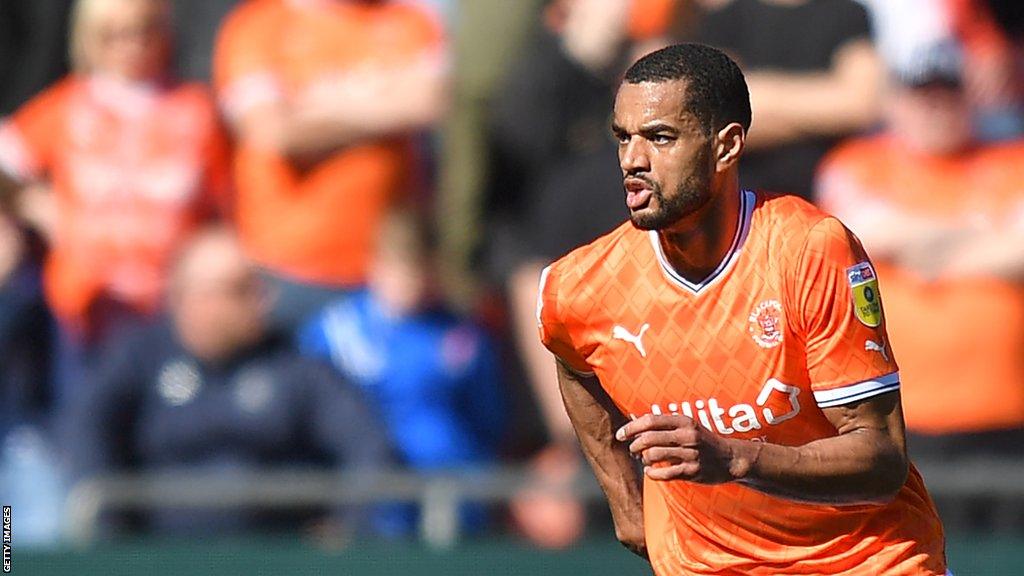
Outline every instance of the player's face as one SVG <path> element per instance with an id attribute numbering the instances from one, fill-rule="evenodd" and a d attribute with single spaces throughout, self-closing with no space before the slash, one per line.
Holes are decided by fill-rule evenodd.
<path id="1" fill-rule="evenodd" d="M 617 95 L 614 112 L 613 131 L 618 142 L 618 154 L 623 175 L 627 206 L 633 226 L 646 230 L 666 229 L 704 206 L 711 196 L 711 179 L 715 169 L 710 136 L 704 133 L 697 118 L 685 109 L 685 81 L 665 81 L 664 82 L 622 83 Z"/>

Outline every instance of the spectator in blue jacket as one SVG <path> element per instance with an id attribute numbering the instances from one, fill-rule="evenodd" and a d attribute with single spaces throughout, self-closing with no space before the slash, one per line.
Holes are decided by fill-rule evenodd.
<path id="1" fill-rule="evenodd" d="M 402 464 L 415 471 L 430 472 L 473 469 L 493 463 L 504 432 L 505 400 L 499 380 L 496 356 L 488 337 L 480 328 L 443 307 L 436 291 L 433 239 L 425 224 L 410 212 L 397 211 L 386 220 L 380 232 L 368 288 L 330 304 L 300 332 L 300 349 L 310 356 L 328 359 L 345 377 L 361 387 L 387 426 L 388 434 Z M 408 507 L 384 520 L 379 530 L 401 536 L 414 529 L 418 512 Z M 486 520 L 482 507 L 465 506 L 460 519 L 467 530 L 481 529 Z"/>
<path id="2" fill-rule="evenodd" d="M 93 386 L 83 386 L 77 402 L 71 402 L 65 446 L 74 479 L 121 470 L 203 473 L 223 475 L 316 464 L 347 470 L 367 470 L 389 465 L 389 450 L 384 432 L 361 400 L 362 395 L 325 364 L 299 356 L 285 342 L 267 333 L 264 320 L 269 301 L 256 270 L 246 259 L 232 232 L 220 228 L 201 232 L 182 253 L 172 279 L 169 323 L 132 336 L 102 361 Z M 297 519 L 253 510 L 208 511 L 161 510 L 145 515 L 146 528 L 161 534 L 221 534 L 256 528 L 293 528 Z"/>

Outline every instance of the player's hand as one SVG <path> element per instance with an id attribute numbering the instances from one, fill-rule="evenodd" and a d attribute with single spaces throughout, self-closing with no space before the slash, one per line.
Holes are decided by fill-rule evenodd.
<path id="1" fill-rule="evenodd" d="M 736 441 L 725 439 L 704 428 L 685 415 L 656 415 L 648 414 L 625 425 L 616 432 L 618 441 L 629 442 L 629 451 L 644 462 L 644 475 L 654 480 L 685 480 L 707 484 L 718 484 L 742 478 L 749 469 L 749 459 L 737 455 Z"/>

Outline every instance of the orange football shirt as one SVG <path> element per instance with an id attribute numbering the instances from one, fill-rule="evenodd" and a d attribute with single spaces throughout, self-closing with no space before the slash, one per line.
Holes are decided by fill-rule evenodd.
<path id="1" fill-rule="evenodd" d="M 376 230 L 385 212 L 406 186 L 415 159 L 409 142 L 400 137 L 358 143 L 344 148 L 304 172 L 286 158 L 242 140 L 235 154 L 235 174 L 238 198 L 236 216 L 240 235 L 252 257 L 265 267 L 303 281 L 344 286 L 360 285 L 365 281 Z M 315 0 L 249 0 L 234 10 L 221 31 L 214 57 L 214 73 L 220 101 L 229 117 L 239 117 L 256 105 L 290 100 L 319 82 L 329 82 L 366 67 L 398 66 L 421 59 L 443 65 L 443 34 L 440 25 L 423 7 L 405 2 L 370 3 Z"/>
<path id="2" fill-rule="evenodd" d="M 928 434 L 963 433 L 1024 427 L 1024 285 L 998 278 L 975 275 L 943 274 L 933 279 L 923 278 L 898 262 L 877 261 L 885 280 L 889 332 L 901 355 L 905 417 L 909 431 Z M 911 155 L 892 137 L 882 136 L 851 141 L 838 148 L 822 163 L 818 185 L 822 206 L 842 218 L 855 232 L 879 225 L 889 213 L 914 215 L 954 229 L 960 227 L 1009 235 L 1024 229 L 1024 143 L 979 147 L 963 154 L 929 158 Z"/>
<path id="3" fill-rule="evenodd" d="M 196 225 L 225 211 L 229 186 L 227 143 L 212 98 L 204 87 L 197 85 L 129 85 L 106 78 L 71 75 L 35 97 L 0 126 L 0 169 L 23 182 L 40 179 L 52 184 L 56 202 L 56 227 L 45 266 L 45 288 L 50 306 L 64 322 L 83 323 L 90 304 L 101 293 L 106 293 L 143 312 L 153 312 L 160 304 L 170 259 Z"/>
<path id="4" fill-rule="evenodd" d="M 648 413 L 682 413 L 722 436 L 797 446 L 838 434 L 821 410 L 899 389 L 898 369 L 888 345 L 874 270 L 857 241 L 840 223 L 799 199 L 743 191 L 740 222 L 727 258 L 703 283 L 691 283 L 674 272 L 663 255 L 658 233 L 638 230 L 629 223 L 552 264 L 543 273 L 538 315 L 542 341 L 564 363 L 580 373 L 594 373 L 621 412 L 632 418 Z M 654 572 L 662 576 L 715 574 L 744 575 L 823 574 L 856 576 L 945 574 L 944 539 L 941 524 L 918 472 L 912 467 L 906 483 L 891 504 L 836 506 L 803 503 L 767 495 L 739 483 L 707 486 L 685 481 L 658 482 L 644 479 L 645 533 Z"/>

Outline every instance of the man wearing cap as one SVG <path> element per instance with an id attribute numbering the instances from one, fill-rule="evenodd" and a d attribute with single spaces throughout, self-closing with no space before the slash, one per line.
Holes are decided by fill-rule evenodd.
<path id="1" fill-rule="evenodd" d="M 817 185 L 821 205 L 846 223 L 861 238 L 883 278 L 889 332 L 901 366 L 906 423 L 912 452 L 950 456 L 1018 452 L 1024 437 L 1024 275 L 1024 143 L 985 145 L 975 141 L 962 84 L 962 58 L 957 46 L 944 42 L 924 49 L 911 67 L 892 72 L 887 102 L 888 130 L 881 135 L 849 141 L 831 153 L 820 168 Z"/>

